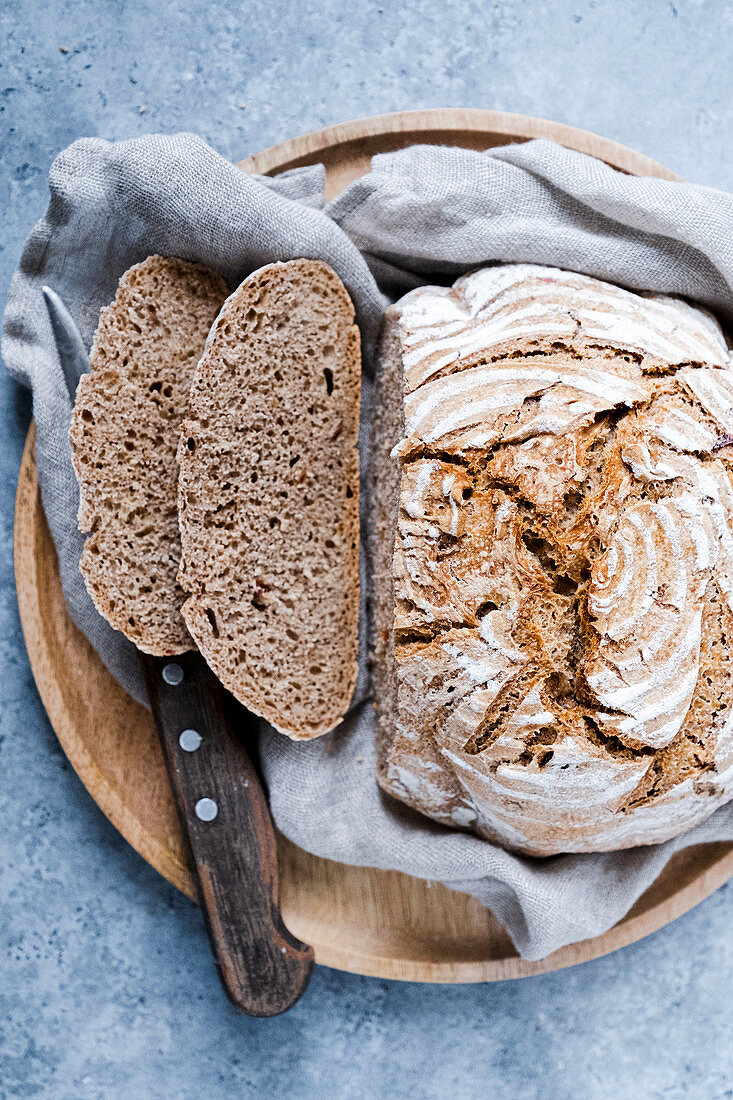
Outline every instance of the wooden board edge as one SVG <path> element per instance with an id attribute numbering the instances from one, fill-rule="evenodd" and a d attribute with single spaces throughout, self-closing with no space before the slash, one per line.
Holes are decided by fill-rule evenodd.
<path id="1" fill-rule="evenodd" d="M 600 935 L 568 945 L 537 961 L 527 960 L 517 956 L 501 959 L 434 963 L 424 960 L 396 959 L 346 949 L 329 944 L 316 949 L 316 962 L 333 968 L 366 976 L 440 984 L 476 983 L 503 980 L 514 980 L 557 971 L 597 959 L 640 941 L 693 909 L 733 877 L 733 842 L 708 869 L 687 886 L 655 906 L 633 917 L 626 917 Z M 298 925 L 298 935 L 311 932 L 308 925 Z"/>
<path id="2" fill-rule="evenodd" d="M 508 141 L 538 138 L 548 138 L 568 147 L 598 158 L 618 169 L 632 174 L 681 181 L 682 177 L 657 161 L 618 142 L 567 124 L 520 114 L 477 108 L 436 108 L 413 110 L 366 117 L 333 125 L 285 140 L 242 160 L 238 165 L 243 171 L 264 174 L 283 171 L 301 164 L 318 162 L 318 154 L 335 147 L 395 133 L 423 133 L 427 142 L 430 134 L 444 131 L 481 133 L 489 131 L 507 135 Z"/>
<path id="3" fill-rule="evenodd" d="M 31 420 L 23 451 L 15 501 L 13 550 L 16 591 L 22 632 L 35 684 L 47 715 L 62 748 L 83 785 L 108 819 L 134 850 L 180 891 L 195 900 L 195 887 L 187 869 L 174 860 L 164 845 L 157 843 L 126 808 L 116 791 L 107 781 L 83 746 L 74 736 L 65 719 L 65 709 L 53 677 L 46 675 L 46 669 L 53 667 L 43 631 L 37 628 L 42 619 L 42 610 L 37 598 L 42 586 L 26 582 L 27 563 L 37 564 L 35 519 L 40 503 L 40 491 L 37 479 L 35 457 L 36 425 Z"/>

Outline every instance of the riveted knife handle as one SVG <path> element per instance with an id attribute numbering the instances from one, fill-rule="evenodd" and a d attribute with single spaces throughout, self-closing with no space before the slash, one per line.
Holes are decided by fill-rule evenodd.
<path id="1" fill-rule="evenodd" d="M 150 701 L 192 867 L 198 883 L 199 897 L 217 968 L 225 990 L 232 1003 L 249 1015 L 266 1018 L 286 1011 L 299 999 L 309 982 L 314 963 L 313 949 L 289 934 L 280 914 L 277 855 L 274 829 L 262 786 L 245 746 L 247 730 L 233 731 L 224 690 L 199 653 L 192 652 L 169 658 L 140 655 Z M 254 734 L 257 719 L 243 712 Z"/>

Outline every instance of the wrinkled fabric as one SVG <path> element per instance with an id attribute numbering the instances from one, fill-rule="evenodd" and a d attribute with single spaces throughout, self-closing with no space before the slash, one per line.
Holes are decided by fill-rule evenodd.
<path id="1" fill-rule="evenodd" d="M 2 354 L 12 375 L 33 390 L 33 413 L 37 428 L 36 454 L 43 504 L 59 558 L 62 586 L 72 620 L 86 635 L 112 674 L 139 702 L 147 699 L 135 647 L 98 614 L 87 592 L 78 565 L 85 537 L 76 528 L 79 492 L 72 466 L 68 430 L 72 409 L 40 287 L 47 283 L 61 295 L 89 349 L 101 308 L 112 300 L 122 272 L 152 254 L 173 255 L 210 265 L 234 289 L 249 272 L 267 263 L 299 257 L 322 258 L 338 270 L 356 304 L 366 355 L 370 357 L 385 304 L 358 250 L 323 212 L 325 172 L 321 165 L 295 169 L 274 179 L 247 176 L 192 133 L 169 136 L 151 135 L 115 144 L 94 138 L 77 141 L 56 158 L 50 171 L 50 202 L 44 218 L 33 228 L 10 287 L 4 319 Z M 357 689 L 364 695 L 365 669 Z"/>
<path id="2" fill-rule="evenodd" d="M 116 679 L 139 701 L 145 696 L 134 647 L 102 620 L 87 595 L 77 566 L 84 542 L 75 525 L 79 498 L 67 440 L 71 408 L 40 290 L 45 282 L 62 294 L 88 347 L 102 306 L 110 301 L 122 271 L 156 251 L 202 262 L 220 272 L 231 287 L 263 263 L 302 256 L 324 258 L 341 275 L 355 303 L 365 351 L 360 452 L 364 470 L 368 455 L 374 345 L 385 303 L 424 281 L 451 282 L 459 273 L 492 261 L 532 262 L 570 268 L 635 288 L 683 294 L 713 309 L 724 323 L 733 320 L 733 196 L 706 187 L 624 175 L 596 160 L 544 140 L 511 145 L 485 153 L 423 145 L 373 158 L 371 171 L 326 206 L 323 166 L 300 168 L 271 179 L 245 176 L 193 134 L 153 136 L 112 144 L 96 139 L 77 141 L 56 159 L 50 173 L 50 207 L 30 236 L 11 286 L 5 317 L 3 356 L 12 375 L 33 390 L 39 480 L 70 613 Z M 723 807 L 701 826 L 668 843 L 615 853 L 559 856 L 542 860 L 515 856 L 482 839 L 439 826 L 383 794 L 375 783 L 374 717 L 367 689 L 364 594 L 368 591 L 367 563 L 362 553 L 360 677 L 351 710 L 337 731 L 313 743 L 292 743 L 262 723 L 259 751 L 275 823 L 294 843 L 317 855 L 347 863 L 395 869 L 468 893 L 492 909 L 525 959 L 540 959 L 564 945 L 602 933 L 618 921 L 659 874 L 674 853 L 691 844 L 733 840 L 733 804 Z M 369 502 L 362 492 L 362 525 L 369 523 Z"/>

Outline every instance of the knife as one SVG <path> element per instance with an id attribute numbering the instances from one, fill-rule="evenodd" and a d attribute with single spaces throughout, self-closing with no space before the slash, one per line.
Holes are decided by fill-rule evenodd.
<path id="1" fill-rule="evenodd" d="M 306 990 L 314 965 L 314 950 L 294 937 L 285 926 L 280 912 L 277 852 L 274 829 L 262 785 L 244 744 L 257 730 L 257 719 L 228 696 L 197 650 L 172 657 L 153 657 L 138 650 L 146 687 L 192 869 L 217 969 L 229 1001 L 247 1014 L 259 1017 L 275 1016 L 289 1009 Z M 80 376 L 91 368 L 78 329 L 60 296 L 46 285 L 42 291 L 72 405 Z M 232 721 L 235 706 L 242 737 L 235 732 Z"/>

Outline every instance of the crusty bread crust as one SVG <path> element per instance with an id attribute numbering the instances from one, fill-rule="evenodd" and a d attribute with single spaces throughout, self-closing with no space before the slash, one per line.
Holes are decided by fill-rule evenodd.
<path id="1" fill-rule="evenodd" d="M 352 302 L 336 274 L 322 261 L 299 260 L 269 265 L 249 276 L 222 308 L 196 372 L 179 446 L 179 515 L 183 553 L 178 581 L 189 594 L 182 611 L 189 630 L 211 668 L 237 699 L 293 739 L 309 739 L 333 729 L 347 709 L 356 683 L 359 598 L 359 483 L 357 446 L 361 381 L 360 346 Z"/>
<path id="2" fill-rule="evenodd" d="M 87 589 L 100 614 L 145 652 L 168 656 L 194 647 L 179 611 L 185 596 L 176 581 L 180 550 L 176 503 L 178 433 L 196 363 L 202 353 L 209 330 L 228 292 L 223 280 L 207 268 L 175 258 L 151 257 L 129 269 L 121 278 L 113 303 L 102 311 L 91 353 L 91 372 L 80 379 L 70 431 L 73 464 L 80 488 L 79 530 L 89 532 L 79 564 Z"/>
<path id="3" fill-rule="evenodd" d="M 402 472 L 399 460 L 391 453 L 404 434 L 403 372 L 398 310 L 390 308 L 385 316 L 379 349 L 370 445 L 370 516 L 368 544 L 372 593 L 371 653 L 370 660 L 374 690 L 378 779 L 384 790 L 402 798 L 401 777 L 407 777 L 408 786 L 419 787 L 418 809 L 447 824 L 455 824 L 454 810 L 465 801 L 459 784 L 452 772 L 444 767 L 434 737 L 417 723 L 410 730 L 400 721 L 394 627 L 395 619 L 394 549 L 396 544 Z"/>
<path id="4" fill-rule="evenodd" d="M 380 784 L 387 792 L 437 820 L 470 830 L 530 855 L 609 850 L 663 841 L 692 827 L 733 796 L 733 379 L 725 339 L 715 319 L 678 299 L 639 296 L 586 277 L 529 265 L 511 265 L 466 275 L 452 288 L 420 287 L 390 310 L 383 340 L 374 438 L 375 582 L 374 650 Z"/>
<path id="5" fill-rule="evenodd" d="M 402 373 L 398 319 L 390 308 L 385 315 L 378 353 L 378 366 L 374 394 L 374 408 L 371 427 L 369 459 L 370 515 L 367 547 L 370 563 L 372 638 L 370 655 L 377 725 L 378 767 L 382 770 L 396 732 L 396 687 L 394 657 L 394 600 L 393 559 L 398 512 L 401 471 L 399 461 L 391 456 L 391 451 L 403 435 L 404 421 L 402 394 Z"/>

